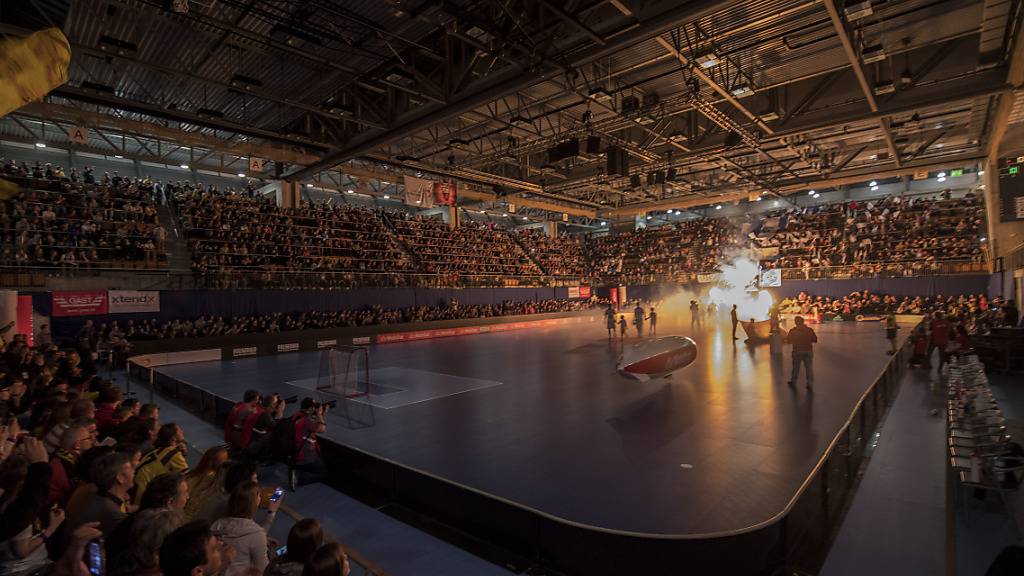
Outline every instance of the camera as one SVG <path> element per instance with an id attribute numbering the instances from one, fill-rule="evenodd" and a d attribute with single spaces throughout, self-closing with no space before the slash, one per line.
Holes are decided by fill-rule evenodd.
<path id="1" fill-rule="evenodd" d="M 283 398 L 283 401 L 285 405 L 297 403 L 299 399 L 298 396 L 289 396 L 291 397 Z"/>
<path id="2" fill-rule="evenodd" d="M 331 409 L 335 409 L 337 406 L 337 400 L 332 400 L 318 404 L 318 406 L 324 406 Z"/>

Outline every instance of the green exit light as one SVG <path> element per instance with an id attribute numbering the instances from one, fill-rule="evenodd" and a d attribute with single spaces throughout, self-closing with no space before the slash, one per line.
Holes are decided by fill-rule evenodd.
<path id="1" fill-rule="evenodd" d="M 952 169 L 950 173 L 951 177 L 958 177 L 963 175 L 963 169 Z"/>
<path id="2" fill-rule="evenodd" d="M 1013 166 L 1009 168 L 1009 174 L 1014 175 L 1016 175 L 1019 171 L 1019 167 L 1017 166 Z"/>

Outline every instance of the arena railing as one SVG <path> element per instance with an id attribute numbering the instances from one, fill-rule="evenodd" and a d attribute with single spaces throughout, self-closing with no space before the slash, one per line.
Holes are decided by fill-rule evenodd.
<path id="1" fill-rule="evenodd" d="M 890 278 L 922 276 L 971 274 L 981 274 L 989 272 L 988 264 L 983 261 L 979 262 L 968 259 L 949 259 L 931 262 L 909 261 L 875 261 L 849 265 L 800 268 L 781 268 L 783 279 L 835 279 L 871 277 Z"/>
<path id="2" fill-rule="evenodd" d="M 62 268 L 58 266 L 32 266 L 0 265 L 0 287 L 45 287 L 49 278 L 73 279 L 119 277 L 125 288 L 140 289 L 220 289 L 303 288 L 326 289 L 362 287 L 411 287 L 434 288 L 560 287 L 586 285 L 586 279 L 576 276 L 486 274 L 416 273 L 288 270 L 256 271 L 225 270 L 206 272 L 176 271 L 158 267 L 142 267 L 143 261 L 110 265 L 109 261 L 100 266 L 91 266 L 87 268 Z M 137 282 L 130 282 L 129 273 Z M 166 260 L 159 263 L 166 267 Z"/>

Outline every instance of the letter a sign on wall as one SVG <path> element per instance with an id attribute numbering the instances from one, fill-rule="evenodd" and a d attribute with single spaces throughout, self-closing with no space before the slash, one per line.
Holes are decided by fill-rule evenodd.
<path id="1" fill-rule="evenodd" d="M 249 168 L 250 172 L 263 172 L 265 160 L 260 158 L 250 157 L 249 162 Z"/>
<path id="2" fill-rule="evenodd" d="M 88 145 L 88 129 L 84 127 L 76 126 L 69 131 L 69 140 L 74 143 L 84 145 Z"/>

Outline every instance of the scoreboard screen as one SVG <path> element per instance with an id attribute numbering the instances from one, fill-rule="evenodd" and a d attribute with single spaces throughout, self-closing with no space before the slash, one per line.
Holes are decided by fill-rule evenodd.
<path id="1" fill-rule="evenodd" d="M 999 161 L 999 190 L 1001 201 L 1001 222 L 1024 220 L 1024 156 L 1002 158 Z"/>

